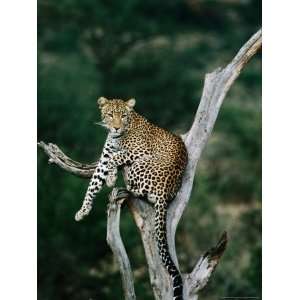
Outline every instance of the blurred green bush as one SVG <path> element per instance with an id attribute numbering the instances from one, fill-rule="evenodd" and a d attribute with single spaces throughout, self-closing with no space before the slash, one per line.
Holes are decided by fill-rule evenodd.
<path id="1" fill-rule="evenodd" d="M 72 158 L 87 162 L 95 161 L 100 153 L 106 134 L 103 129 L 92 124 L 100 119 L 95 100 L 100 96 L 126 98 L 135 97 L 137 101 L 137 110 L 155 123 L 179 133 L 186 131 L 190 126 L 201 95 L 205 73 L 226 64 L 249 37 L 259 28 L 261 21 L 261 1 L 205 1 L 156 1 L 118 1 L 38 0 L 38 139 L 56 143 Z M 229 245 L 220 265 L 208 285 L 202 293 L 203 298 L 211 300 L 229 296 L 261 296 L 261 58 L 258 53 L 249 63 L 227 96 L 216 124 L 214 131 L 199 165 L 190 204 L 185 212 L 177 234 L 177 245 L 182 271 L 190 271 L 198 256 L 214 244 L 221 232 L 226 229 L 229 235 Z M 48 166 L 46 156 L 39 150 L 38 162 L 38 298 L 42 300 L 63 299 L 122 299 L 121 282 L 117 267 L 105 240 L 106 232 L 106 203 L 109 190 L 105 189 L 98 197 L 91 216 L 79 224 L 74 221 L 74 215 L 81 204 L 88 182 L 66 173 L 56 167 Z M 153 299 L 147 273 L 147 268 L 140 239 L 129 213 L 124 209 L 121 224 L 123 237 L 135 272 L 137 299 Z"/>

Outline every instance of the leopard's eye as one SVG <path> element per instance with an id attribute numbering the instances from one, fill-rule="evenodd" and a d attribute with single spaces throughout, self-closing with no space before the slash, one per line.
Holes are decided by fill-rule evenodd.
<path id="1" fill-rule="evenodd" d="M 122 114 L 121 117 L 123 119 L 127 117 L 127 115 L 126 114 Z"/>
<path id="2" fill-rule="evenodd" d="M 113 113 L 108 113 L 108 115 L 107 113 L 108 117 L 112 118 L 113 117 Z"/>

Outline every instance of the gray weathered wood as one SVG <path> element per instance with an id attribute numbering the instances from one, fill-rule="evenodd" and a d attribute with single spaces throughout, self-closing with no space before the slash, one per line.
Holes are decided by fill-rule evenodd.
<path id="1" fill-rule="evenodd" d="M 120 197 L 118 194 L 118 189 L 114 188 L 111 193 L 109 197 L 109 201 L 107 211 L 107 242 L 112 250 L 114 256 L 117 260 L 120 270 L 122 280 L 122 284 L 125 298 L 125 300 L 135 300 L 136 298 L 134 288 L 134 281 L 130 263 L 129 259 L 122 240 L 120 233 L 120 212 L 121 206 L 126 197 Z"/>
<path id="2" fill-rule="evenodd" d="M 167 219 L 168 239 L 170 252 L 175 262 L 179 268 L 176 252 L 175 243 L 176 229 L 183 212 L 189 201 L 197 164 L 210 136 L 223 101 L 229 89 L 251 57 L 260 49 L 262 41 L 261 29 L 249 39 L 249 40 L 226 67 L 218 69 L 206 75 L 202 96 L 190 130 L 182 136 L 188 151 L 189 158 L 187 168 L 183 180 L 181 188 L 169 208 Z M 172 292 L 170 279 L 160 260 L 154 235 L 154 212 L 152 207 L 146 203 L 138 199 L 131 197 L 127 202 L 141 236 L 148 265 L 149 274 L 155 300 L 172 300 Z M 216 267 L 225 249 L 227 241 L 225 232 L 216 246 L 200 257 L 191 273 L 183 274 L 184 290 L 184 300 L 197 300 L 199 291 L 206 285 L 212 273 Z M 108 241 L 119 264 L 126 299 L 135 299 L 133 280 L 130 264 L 119 232 L 120 205 L 110 201 L 108 212 L 108 226 L 107 230 Z M 75 175 L 87 178 L 91 177 L 96 164 L 82 164 L 71 159 L 62 152 L 55 144 L 40 142 L 39 145 L 49 157 L 49 162 L 54 163 L 63 169 Z"/>

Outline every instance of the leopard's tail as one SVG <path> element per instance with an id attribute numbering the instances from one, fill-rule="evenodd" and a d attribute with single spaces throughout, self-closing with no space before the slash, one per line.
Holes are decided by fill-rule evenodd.
<path id="1" fill-rule="evenodd" d="M 183 287 L 182 278 L 179 272 L 170 255 L 169 250 L 167 239 L 167 229 L 166 225 L 167 215 L 167 203 L 164 201 L 158 201 L 155 205 L 155 234 L 161 259 L 171 278 L 173 287 L 173 300 L 183 300 Z"/>

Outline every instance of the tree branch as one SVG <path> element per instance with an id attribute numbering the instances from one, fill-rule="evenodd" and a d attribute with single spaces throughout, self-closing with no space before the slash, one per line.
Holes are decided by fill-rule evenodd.
<path id="1" fill-rule="evenodd" d="M 65 154 L 63 152 L 57 145 L 50 143 L 47 144 L 42 141 L 38 143 L 38 146 L 42 148 L 49 158 L 48 162 L 51 164 L 53 163 L 57 165 L 64 170 L 72 174 L 80 177 L 89 178 L 93 175 L 94 170 L 97 166 L 97 162 L 86 164 L 75 161 L 70 158 Z"/>
<path id="2" fill-rule="evenodd" d="M 114 188 L 111 193 L 109 197 L 109 202 L 107 212 L 107 241 L 113 253 L 115 258 L 117 259 L 120 270 L 122 280 L 122 284 L 125 297 L 125 300 L 135 300 L 136 298 L 134 288 L 134 283 L 133 276 L 129 259 L 123 243 L 122 239 L 120 235 L 120 211 L 123 201 L 129 196 L 120 194 L 118 188 Z"/>
<path id="3" fill-rule="evenodd" d="M 227 234 L 228 233 L 224 232 L 221 237 L 216 246 L 212 248 L 208 251 L 202 256 L 200 258 L 194 268 L 192 272 L 188 274 L 186 279 L 188 287 L 189 293 L 189 299 L 193 299 L 197 295 L 198 291 L 205 287 L 212 273 L 218 264 L 220 259 L 226 248 L 227 240 Z"/>
<path id="4" fill-rule="evenodd" d="M 170 210 L 172 213 L 172 230 L 175 231 L 182 214 L 190 198 L 190 194 L 192 189 L 193 181 L 197 165 L 203 150 L 211 134 L 220 109 L 224 99 L 229 89 L 243 68 L 250 59 L 261 47 L 262 39 L 261 29 L 256 33 L 255 33 L 241 49 L 230 63 L 223 69 L 219 68 L 205 76 L 205 81 L 202 96 L 192 125 L 189 131 L 183 136 L 188 152 L 189 159 L 181 190 L 172 204 L 172 208 Z"/>
<path id="5" fill-rule="evenodd" d="M 219 68 L 205 76 L 205 81 L 202 96 L 190 130 L 182 136 L 188 152 L 189 159 L 179 192 L 169 207 L 167 219 L 167 230 L 170 253 L 174 261 L 178 266 L 175 244 L 175 235 L 178 223 L 186 206 L 189 201 L 197 164 L 210 136 L 223 101 L 229 89 L 251 57 L 260 49 L 262 41 L 261 30 L 258 30 L 240 50 L 230 63 L 224 68 Z M 141 235 L 147 261 L 150 279 L 154 294 L 156 300 L 167 300 L 172 299 L 172 292 L 170 278 L 163 267 L 158 253 L 154 236 L 154 211 L 152 207 L 139 199 L 131 198 L 128 204 Z M 206 285 L 212 273 L 216 267 L 225 249 L 227 241 L 225 232 L 216 246 L 200 257 L 192 272 L 188 274 L 183 274 L 184 284 L 184 299 L 195 300 L 199 299 L 197 293 Z M 108 225 L 107 239 L 119 263 L 126 299 L 135 299 L 132 274 L 130 264 L 120 236 L 119 229 L 120 205 L 112 206 L 114 202 L 110 201 L 108 212 Z M 63 153 L 55 144 L 40 142 L 39 145 L 49 157 L 49 162 L 54 163 L 68 172 L 78 176 L 88 178 L 92 176 L 96 163 L 84 164 L 74 161 Z"/>

